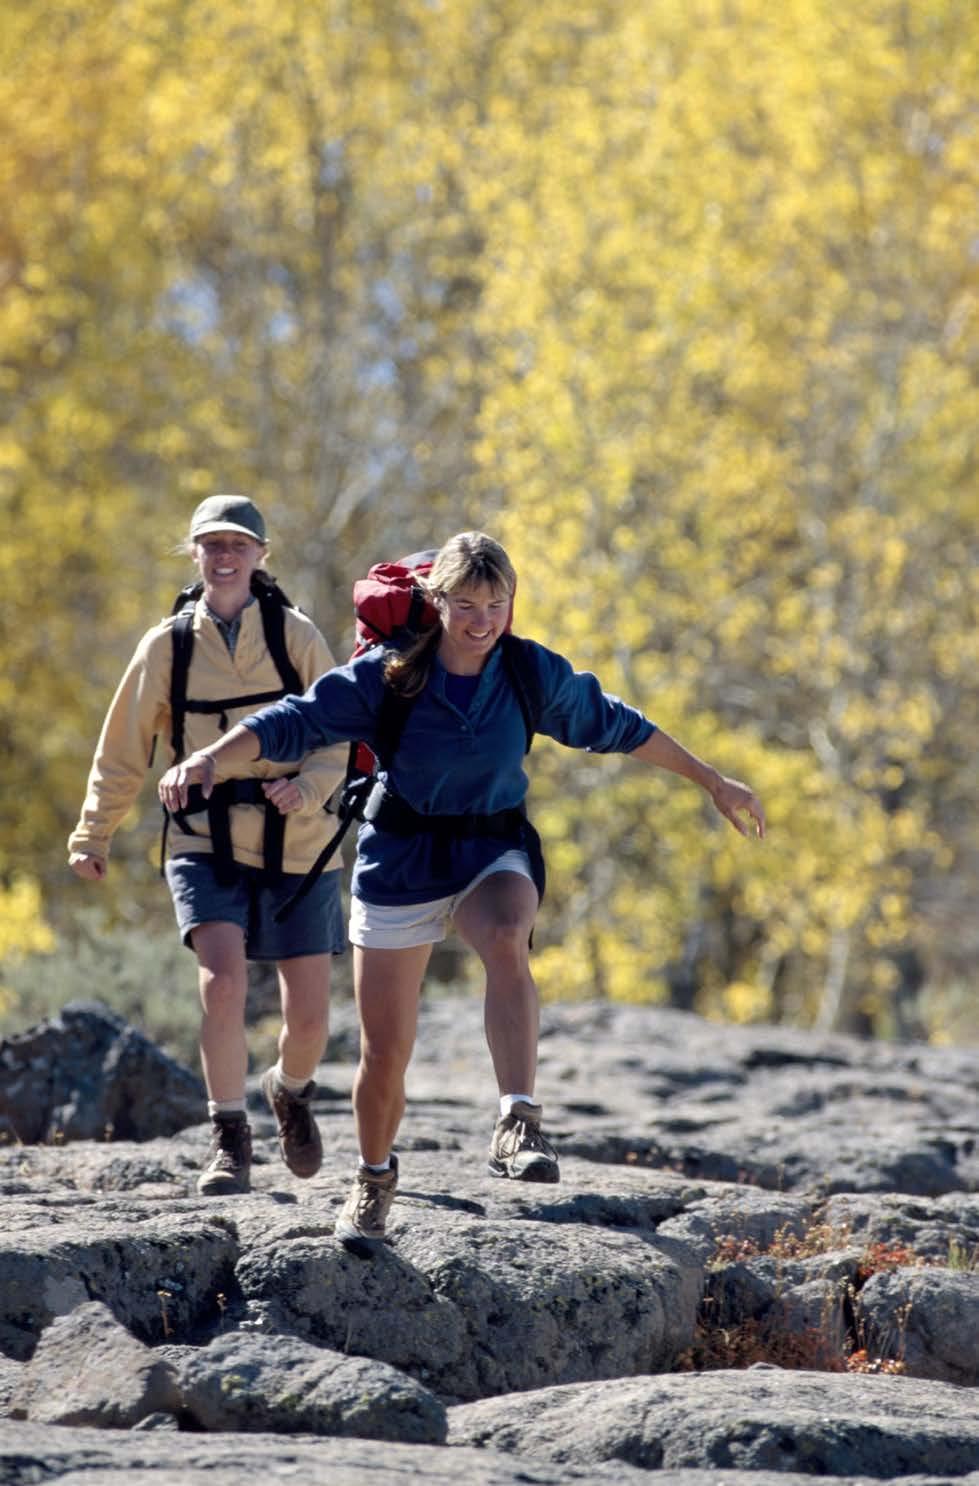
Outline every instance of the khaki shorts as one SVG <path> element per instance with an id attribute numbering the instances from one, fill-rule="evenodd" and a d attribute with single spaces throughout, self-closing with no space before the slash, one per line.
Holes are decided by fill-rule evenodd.
<path id="1" fill-rule="evenodd" d="M 349 926 L 349 939 L 352 944 L 367 948 L 405 948 L 441 942 L 451 933 L 453 915 L 465 898 L 486 878 L 498 872 L 514 872 L 533 881 L 528 855 L 521 850 L 515 849 L 506 852 L 487 866 L 457 894 L 418 904 L 384 906 L 367 903 L 358 898 L 352 898 Z"/>

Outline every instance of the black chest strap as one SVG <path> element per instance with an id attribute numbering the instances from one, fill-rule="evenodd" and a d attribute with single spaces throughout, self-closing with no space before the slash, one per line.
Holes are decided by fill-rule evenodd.
<path id="1" fill-rule="evenodd" d="M 263 844 L 263 873 L 271 878 L 282 873 L 286 816 L 265 796 L 261 779 L 229 779 L 216 785 L 206 801 L 199 785 L 189 786 L 187 806 L 172 813 L 179 830 L 190 836 L 198 835 L 186 817 L 207 813 L 215 872 L 218 882 L 224 886 L 233 885 L 238 870 L 233 855 L 230 815 L 233 806 L 246 804 L 260 806 L 264 811 Z"/>

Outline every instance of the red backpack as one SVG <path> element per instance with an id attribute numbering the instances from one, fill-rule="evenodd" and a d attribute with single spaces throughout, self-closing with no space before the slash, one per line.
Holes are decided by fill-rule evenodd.
<path id="1" fill-rule="evenodd" d="M 370 567 L 365 577 L 354 582 L 353 589 L 356 640 L 350 658 L 355 659 L 378 644 L 411 642 L 437 622 L 437 611 L 417 580 L 429 572 L 436 555 L 436 548 L 415 553 L 393 562 L 381 562 Z M 366 743 L 351 744 L 347 776 L 347 787 L 354 776 L 372 776 L 376 769 L 376 756 Z"/>
<path id="2" fill-rule="evenodd" d="M 437 551 L 433 549 L 412 554 L 395 562 L 384 562 L 373 565 L 364 578 L 354 581 L 353 595 L 356 624 L 356 642 L 350 658 L 354 659 L 379 643 L 390 643 L 415 638 L 424 630 L 432 627 L 437 622 L 437 612 L 417 580 L 430 572 Z"/>

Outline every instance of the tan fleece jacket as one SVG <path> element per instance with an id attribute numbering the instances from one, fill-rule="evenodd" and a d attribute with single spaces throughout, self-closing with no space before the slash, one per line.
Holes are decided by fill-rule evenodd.
<path id="1" fill-rule="evenodd" d="M 157 752 L 172 762 L 169 692 L 172 663 L 171 631 L 174 620 L 170 616 L 148 631 L 142 638 L 110 704 L 95 753 L 79 822 L 69 838 L 68 849 L 107 859 L 114 833 L 135 801 L 148 770 L 154 736 L 158 737 Z M 276 690 L 283 683 L 266 647 L 259 605 L 253 602 L 243 610 L 234 658 L 202 600 L 198 600 L 193 618 L 194 644 L 187 685 L 187 699 L 212 700 Z M 300 763 L 289 764 L 258 760 L 236 771 L 238 777 L 273 778 L 297 772 L 303 807 L 286 815 L 283 869 L 290 873 L 306 873 L 337 824 L 322 808 L 344 775 L 348 750 L 345 743 L 310 752 Z M 306 687 L 335 664 L 328 645 L 312 621 L 296 610 L 284 612 L 286 649 Z M 245 865 L 262 866 L 263 807 L 239 804 L 230 810 L 234 858 Z M 167 854 L 211 851 L 206 812 L 189 818 L 197 835 L 185 835 L 171 820 Z M 188 754 L 220 737 L 218 715 L 186 713 L 185 747 Z M 227 713 L 229 727 L 256 708 L 233 708 Z M 339 854 L 329 861 L 328 868 L 341 865 Z"/>

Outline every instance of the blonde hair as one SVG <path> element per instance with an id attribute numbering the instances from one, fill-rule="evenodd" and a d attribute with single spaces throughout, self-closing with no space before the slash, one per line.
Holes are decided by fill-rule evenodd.
<path id="1" fill-rule="evenodd" d="M 505 549 L 492 538 L 480 531 L 459 533 L 448 540 L 437 554 L 424 584 L 433 601 L 445 597 L 465 586 L 481 583 L 487 584 L 496 593 L 513 594 L 516 584 L 516 575 Z"/>
<path id="2" fill-rule="evenodd" d="M 487 584 L 496 595 L 513 596 L 516 585 L 516 573 L 504 547 L 483 532 L 471 531 L 457 534 L 448 540 L 436 555 L 429 574 L 418 581 L 437 610 L 444 599 L 463 588 L 474 584 Z M 442 619 L 437 619 L 434 625 L 403 651 L 389 656 L 384 669 L 385 681 L 398 693 L 405 696 L 416 696 L 426 684 L 442 632 Z"/>

